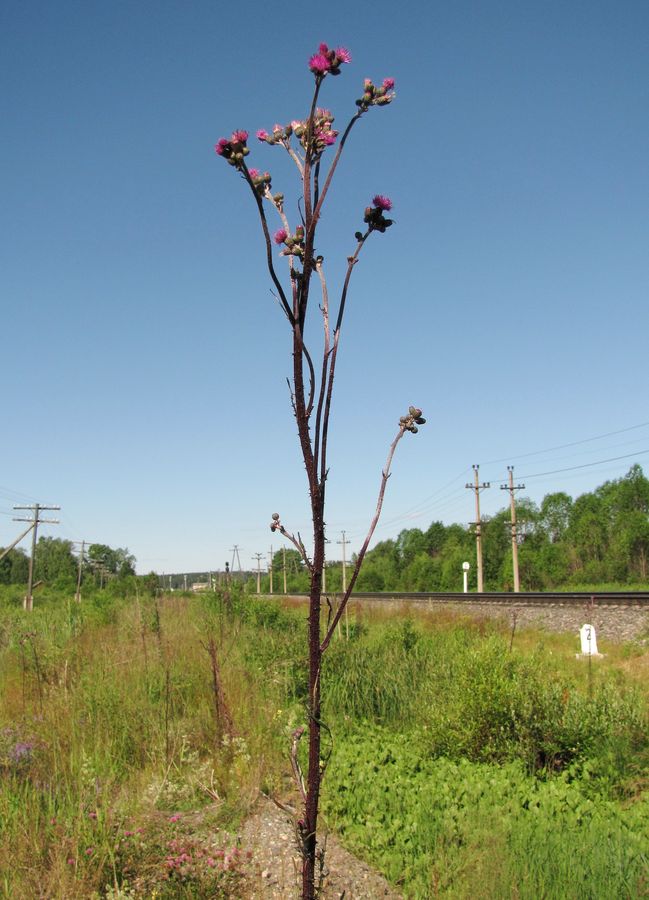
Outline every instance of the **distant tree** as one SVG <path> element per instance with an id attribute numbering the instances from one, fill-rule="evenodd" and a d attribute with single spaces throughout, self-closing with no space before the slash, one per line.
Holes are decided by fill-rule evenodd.
<path id="1" fill-rule="evenodd" d="M 103 565 L 107 572 L 119 578 L 135 575 L 135 557 L 126 549 L 118 548 L 114 549 L 102 544 L 93 544 L 88 547 L 87 555 L 91 566 L 95 567 Z"/>
<path id="2" fill-rule="evenodd" d="M 41 537 L 38 541 L 36 548 L 34 571 L 34 576 L 37 581 L 41 580 L 51 584 L 56 581 L 67 580 L 72 580 L 76 577 L 77 569 L 77 560 L 72 551 L 72 543 L 68 540 L 50 537 Z"/>
<path id="3" fill-rule="evenodd" d="M 564 539 L 570 524 L 570 517 L 573 504 L 572 498 L 564 492 L 555 492 L 545 496 L 541 504 L 539 521 L 540 525 L 545 531 L 550 541 L 556 543 Z"/>
<path id="4" fill-rule="evenodd" d="M 0 562 L 0 584 L 22 584 L 27 581 L 28 573 L 29 558 L 21 548 L 13 548 Z"/>

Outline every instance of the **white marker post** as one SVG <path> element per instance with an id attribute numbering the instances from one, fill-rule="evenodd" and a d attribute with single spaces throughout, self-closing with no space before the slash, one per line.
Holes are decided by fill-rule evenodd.
<path id="1" fill-rule="evenodd" d="M 463 575 L 463 592 L 466 593 L 468 592 L 468 575 L 470 568 L 470 563 L 466 561 L 462 563 Z"/>
<path id="2" fill-rule="evenodd" d="M 577 657 L 601 657 L 602 654 L 598 652 L 595 626 L 588 624 L 584 624 L 580 630 L 581 653 Z"/>

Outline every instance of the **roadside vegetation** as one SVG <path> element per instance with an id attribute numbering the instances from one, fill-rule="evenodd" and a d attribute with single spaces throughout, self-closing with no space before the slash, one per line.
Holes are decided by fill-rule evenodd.
<path id="1" fill-rule="evenodd" d="M 134 595 L 123 596 L 118 580 L 74 603 L 69 593 L 43 590 L 31 615 L 22 611 L 18 590 L 4 587 L 0 600 L 0 895 L 8 897 L 240 897 L 251 863 L 236 841 L 237 828 L 261 791 L 298 806 L 289 757 L 292 734 L 305 723 L 304 607 L 255 600 L 242 594 L 158 597 L 140 582 Z M 577 636 L 519 632 L 510 651 L 510 634 L 497 623 L 440 613 L 396 619 L 360 611 L 350 613 L 348 641 L 344 624 L 325 663 L 324 820 L 353 851 L 381 870 L 408 897 L 640 897 L 648 894 L 649 821 L 646 650 L 641 644 L 599 646 L 607 655 L 593 667 L 590 686 L 586 664 L 575 659 Z"/>

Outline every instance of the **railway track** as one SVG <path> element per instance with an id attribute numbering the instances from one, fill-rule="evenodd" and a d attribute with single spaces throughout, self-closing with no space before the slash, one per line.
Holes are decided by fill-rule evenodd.
<path id="1" fill-rule="evenodd" d="M 506 606 L 522 605 L 537 606 L 584 606 L 590 604 L 592 598 L 595 606 L 620 607 L 642 607 L 649 608 L 649 592 L 622 591 L 593 593 L 585 592 L 523 592 L 516 594 L 509 592 L 458 593 L 442 592 L 392 592 L 374 593 L 354 592 L 349 599 L 362 601 L 385 602 L 443 603 L 472 604 L 478 603 L 499 604 Z M 308 594 L 289 594 L 297 599 L 308 599 Z M 331 592 L 331 597 L 340 595 Z"/>

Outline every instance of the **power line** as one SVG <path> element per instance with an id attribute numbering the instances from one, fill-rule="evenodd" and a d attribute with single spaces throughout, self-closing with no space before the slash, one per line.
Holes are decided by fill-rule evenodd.
<path id="1" fill-rule="evenodd" d="M 633 453 L 588 463 L 549 471 L 545 472 L 525 475 L 522 477 L 529 478 L 534 478 L 563 472 L 576 470 L 603 464 L 614 461 L 631 458 L 649 453 L 649 450 L 641 450 Z"/>
<path id="2" fill-rule="evenodd" d="M 509 459 L 522 459 L 537 455 L 571 447 L 623 433 L 649 426 L 649 421 L 628 427 L 572 442 L 554 446 L 546 449 L 529 452 L 524 454 L 512 455 L 497 459 L 487 461 L 484 465 L 488 465 L 506 461 Z"/>

